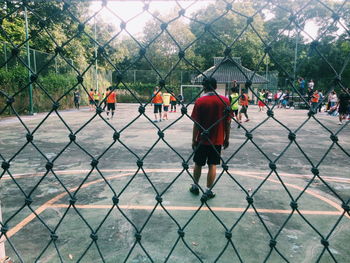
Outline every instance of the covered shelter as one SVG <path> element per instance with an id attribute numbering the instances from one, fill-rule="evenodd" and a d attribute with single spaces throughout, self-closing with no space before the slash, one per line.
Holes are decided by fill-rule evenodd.
<path id="1" fill-rule="evenodd" d="M 203 74 L 198 75 L 192 79 L 192 84 L 201 84 L 204 78 L 210 76 L 216 79 L 218 84 L 217 91 L 220 95 L 228 96 L 234 80 L 238 83 L 241 91 L 245 86 L 247 81 L 251 80 L 254 92 L 258 90 L 257 84 L 267 84 L 268 80 L 264 77 L 245 67 L 241 63 L 241 58 L 239 57 L 226 58 L 222 57 L 214 57 L 214 65 L 208 69 L 203 72 Z M 254 97 L 251 91 L 248 89 L 248 94 L 251 99 Z"/>

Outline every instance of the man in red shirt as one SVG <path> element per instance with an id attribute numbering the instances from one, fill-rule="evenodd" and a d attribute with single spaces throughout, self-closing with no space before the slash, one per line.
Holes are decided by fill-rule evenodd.
<path id="1" fill-rule="evenodd" d="M 211 77 L 206 79 L 203 81 L 204 91 L 204 95 L 197 99 L 194 106 L 191 117 L 194 122 L 193 129 L 192 148 L 195 152 L 193 159 L 195 163 L 193 174 L 195 184 L 191 185 L 190 192 L 196 195 L 200 194 L 198 184 L 201 174 L 202 167 L 207 163 L 209 168 L 207 178 L 207 188 L 204 194 L 208 200 L 216 195 L 211 191 L 216 175 L 216 165 L 220 164 L 222 145 L 225 149 L 229 146 L 230 124 L 230 102 L 226 97 L 218 95 L 213 91 L 217 88 L 217 80 Z"/>
<path id="2" fill-rule="evenodd" d="M 106 95 L 107 111 L 107 121 L 109 118 L 109 114 L 111 111 L 111 119 L 113 119 L 114 115 L 116 100 L 116 94 L 112 86 L 107 89 Z"/>

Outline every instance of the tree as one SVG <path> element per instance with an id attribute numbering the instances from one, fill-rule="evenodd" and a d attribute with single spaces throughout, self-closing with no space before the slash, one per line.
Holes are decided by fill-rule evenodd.
<path id="1" fill-rule="evenodd" d="M 144 29 L 144 34 L 143 45 L 147 47 L 147 51 L 146 56 L 153 61 L 151 62 L 161 69 L 169 69 L 179 61 L 179 51 L 185 51 L 185 55 L 187 59 L 191 59 L 195 57 L 193 50 L 187 48 L 188 46 L 195 38 L 188 25 L 183 21 L 181 16 L 175 11 L 173 12 L 162 16 L 158 15 L 157 18 L 152 20 L 147 23 Z M 179 66 L 184 69 L 186 68 L 186 64 L 184 63 Z M 170 23 L 169 21 L 169 17 L 174 17 Z"/>
<path id="2" fill-rule="evenodd" d="M 227 10 L 225 6 L 221 3 L 216 5 L 209 5 L 204 9 L 199 10 L 195 15 L 195 20 L 190 24 L 191 30 L 198 40 L 195 46 L 195 51 L 196 55 L 200 56 L 205 60 L 203 67 L 206 68 L 212 66 L 213 57 L 218 56 L 224 56 L 225 49 L 232 46 L 232 56 L 237 56 L 242 58 L 243 65 L 249 68 L 255 68 L 262 57 L 264 48 L 262 43 L 258 36 L 247 23 L 251 23 L 254 28 L 261 37 L 265 38 L 264 23 L 260 14 L 256 14 L 250 22 L 245 16 L 251 17 L 256 11 L 253 2 L 248 2 L 237 2 L 232 9 Z M 237 38 L 236 42 L 233 41 Z"/>

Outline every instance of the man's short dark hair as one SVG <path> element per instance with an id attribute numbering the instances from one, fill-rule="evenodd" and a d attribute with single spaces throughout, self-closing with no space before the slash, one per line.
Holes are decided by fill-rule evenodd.
<path id="1" fill-rule="evenodd" d="M 236 93 L 240 92 L 239 91 L 239 88 L 236 86 L 231 88 L 231 92 Z"/>
<path id="2" fill-rule="evenodd" d="M 202 83 L 202 84 L 206 90 L 215 90 L 217 87 L 217 82 L 215 78 L 211 77 L 207 78 L 204 78 L 203 82 Z"/>

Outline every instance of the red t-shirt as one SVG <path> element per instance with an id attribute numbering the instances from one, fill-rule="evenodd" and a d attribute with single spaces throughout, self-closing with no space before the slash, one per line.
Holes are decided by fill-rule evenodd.
<path id="1" fill-rule="evenodd" d="M 230 104 L 228 98 L 221 96 L 218 97 L 215 93 L 207 93 L 196 100 L 191 116 L 199 125 L 199 132 L 196 137 L 196 142 L 202 141 L 202 144 L 209 145 L 211 144 L 216 145 L 223 145 L 225 137 L 225 122 L 230 122 L 230 116 L 229 111 L 225 117 L 225 111 Z M 207 129 L 215 124 L 209 131 L 209 140 L 204 139 L 201 141 L 201 137 L 200 135 L 203 131 L 200 127 Z"/>

